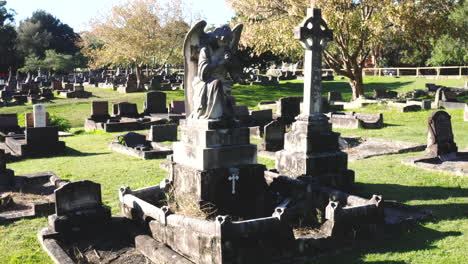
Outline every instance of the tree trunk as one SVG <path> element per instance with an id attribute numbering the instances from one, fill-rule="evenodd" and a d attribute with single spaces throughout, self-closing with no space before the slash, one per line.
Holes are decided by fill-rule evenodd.
<path id="1" fill-rule="evenodd" d="M 136 68 L 136 72 L 135 72 L 137 80 L 137 89 L 141 91 L 142 90 L 144 90 L 144 85 L 142 73 L 142 66 L 138 64 L 137 64 Z"/>
<path id="2" fill-rule="evenodd" d="M 359 69 L 355 69 L 355 70 L 353 73 L 353 78 L 350 79 L 349 82 L 352 89 L 352 99 L 355 100 L 359 98 L 360 97 L 364 96 L 364 90 L 362 73 L 362 69 L 360 67 Z"/>

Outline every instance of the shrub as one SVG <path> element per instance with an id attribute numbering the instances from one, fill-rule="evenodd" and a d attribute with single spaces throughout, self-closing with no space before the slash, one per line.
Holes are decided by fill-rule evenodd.
<path id="1" fill-rule="evenodd" d="M 50 115 L 50 125 L 53 126 L 58 126 L 60 132 L 61 131 L 69 131 L 71 128 L 71 124 L 67 119 L 54 115 Z"/>

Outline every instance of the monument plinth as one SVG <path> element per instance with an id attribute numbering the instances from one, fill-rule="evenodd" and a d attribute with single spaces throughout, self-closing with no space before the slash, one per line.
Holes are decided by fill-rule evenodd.
<path id="1" fill-rule="evenodd" d="M 333 35 L 322 18 L 320 9 L 308 9 L 309 16 L 295 30 L 295 38 L 300 40 L 305 49 L 304 90 L 304 97 L 303 112 L 298 116 L 290 132 L 286 133 L 284 150 L 276 153 L 276 168 L 280 174 L 295 178 L 302 176 L 312 176 L 318 179 L 319 183 L 344 190 L 350 190 L 354 180 L 354 172 L 347 169 L 347 154 L 340 151 L 338 142 L 339 134 L 332 131 L 332 127 L 327 118 L 322 112 L 321 74 L 322 52 L 328 41 L 332 40 Z"/>

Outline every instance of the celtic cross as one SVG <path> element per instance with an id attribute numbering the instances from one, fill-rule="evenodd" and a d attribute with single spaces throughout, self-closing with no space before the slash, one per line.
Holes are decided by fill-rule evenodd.
<path id="1" fill-rule="evenodd" d="M 322 64 L 322 52 L 328 41 L 333 40 L 333 34 L 332 30 L 328 29 L 326 22 L 322 18 L 321 13 L 321 9 L 314 8 L 312 13 L 312 9 L 308 9 L 308 15 L 312 15 L 302 21 L 299 26 L 295 28 L 294 33 L 295 38 L 301 41 L 305 49 L 304 78 L 304 95 L 303 116 L 312 116 L 313 114 L 322 113 L 322 97 L 321 92 Z"/>

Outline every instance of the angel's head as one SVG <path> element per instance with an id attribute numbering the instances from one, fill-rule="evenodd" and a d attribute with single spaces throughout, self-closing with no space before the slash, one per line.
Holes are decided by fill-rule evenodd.
<path id="1" fill-rule="evenodd" d="M 221 27 L 218 27 L 213 31 L 209 33 L 210 37 L 210 43 L 215 44 L 217 47 L 222 48 L 226 47 L 231 43 L 233 36 L 232 31 L 230 27 L 226 25 L 225 25 Z"/>

